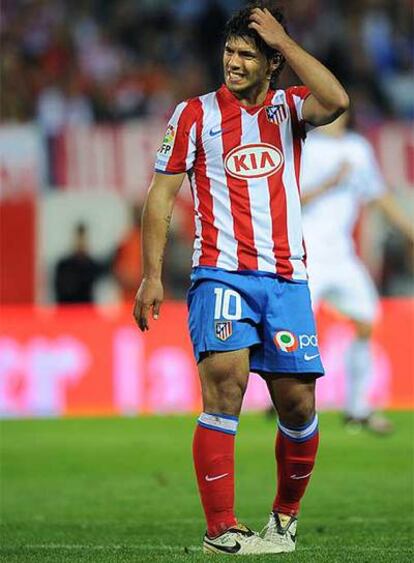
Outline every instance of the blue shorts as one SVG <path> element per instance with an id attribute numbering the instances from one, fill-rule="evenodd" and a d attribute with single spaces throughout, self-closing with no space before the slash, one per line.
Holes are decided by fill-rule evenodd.
<path id="1" fill-rule="evenodd" d="M 229 351 L 250 348 L 250 370 L 259 373 L 283 373 L 300 374 L 307 373 L 319 376 L 324 374 L 319 352 L 315 324 L 307 282 L 293 282 L 277 276 L 260 272 L 230 272 L 214 268 L 194 268 L 192 275 L 192 285 L 188 293 L 189 329 L 197 363 L 204 352 Z"/>

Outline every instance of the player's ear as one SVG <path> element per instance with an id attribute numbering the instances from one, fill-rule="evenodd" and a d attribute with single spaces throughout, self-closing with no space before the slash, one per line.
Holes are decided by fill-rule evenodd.
<path id="1" fill-rule="evenodd" d="M 269 65 L 268 78 L 271 78 L 272 74 L 277 70 L 281 63 L 281 59 L 278 55 L 273 58 L 270 61 Z"/>

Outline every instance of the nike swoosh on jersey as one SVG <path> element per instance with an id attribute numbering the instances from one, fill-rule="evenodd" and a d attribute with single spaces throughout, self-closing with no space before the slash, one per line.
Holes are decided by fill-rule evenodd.
<path id="1" fill-rule="evenodd" d="M 205 539 L 204 542 L 209 545 L 213 547 L 217 550 L 221 551 L 225 553 L 236 553 L 241 550 L 241 546 L 239 542 L 235 541 L 235 544 L 232 546 L 220 546 L 216 544 L 212 543 Z"/>
<path id="2" fill-rule="evenodd" d="M 212 129 L 210 129 L 209 135 L 212 137 L 214 137 L 224 132 L 223 131 L 221 128 L 216 130 L 215 131 L 213 127 Z"/>
<path id="3" fill-rule="evenodd" d="M 207 475 L 205 476 L 205 480 L 208 481 L 208 482 L 217 480 L 226 476 L 230 474 L 228 473 L 224 473 L 226 474 L 217 475 L 219 476 L 210 477 Z"/>
<path id="4" fill-rule="evenodd" d="M 309 361 L 318 357 L 319 357 L 320 354 L 310 355 L 310 356 L 305 353 L 304 358 L 305 361 Z"/>

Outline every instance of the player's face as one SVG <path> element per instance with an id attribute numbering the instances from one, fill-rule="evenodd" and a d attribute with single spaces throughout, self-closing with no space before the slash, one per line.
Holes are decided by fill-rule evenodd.
<path id="1" fill-rule="evenodd" d="M 225 83 L 228 88 L 236 95 L 242 95 L 247 92 L 259 87 L 263 87 L 269 82 L 271 71 L 271 66 L 265 56 L 256 47 L 253 40 L 245 39 L 241 37 L 230 37 L 225 44 L 223 59 Z"/>

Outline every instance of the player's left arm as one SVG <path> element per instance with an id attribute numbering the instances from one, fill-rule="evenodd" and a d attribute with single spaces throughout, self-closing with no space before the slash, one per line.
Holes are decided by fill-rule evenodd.
<path id="1" fill-rule="evenodd" d="M 373 201 L 373 204 L 382 211 L 389 223 L 394 227 L 414 245 L 414 228 L 412 223 L 406 214 L 402 210 L 395 197 L 395 196 L 388 192 Z"/>
<path id="2" fill-rule="evenodd" d="M 369 205 L 374 206 L 381 211 L 387 221 L 412 243 L 414 243 L 414 227 L 407 214 L 400 204 L 393 192 L 388 189 L 375 156 L 372 146 L 361 136 L 354 135 L 354 153 L 359 161 L 357 179 L 359 186 L 359 191 L 362 197 L 363 201 Z"/>
<path id="3" fill-rule="evenodd" d="M 348 109 L 350 101 L 347 93 L 335 76 L 321 63 L 296 43 L 292 38 L 288 36 L 283 27 L 272 15 L 267 9 L 256 8 L 252 10 L 250 27 L 255 30 L 270 47 L 282 53 L 289 65 L 309 89 L 311 93 L 304 102 L 302 110 L 302 116 L 305 121 L 315 126 L 323 125 L 331 122 Z"/>

